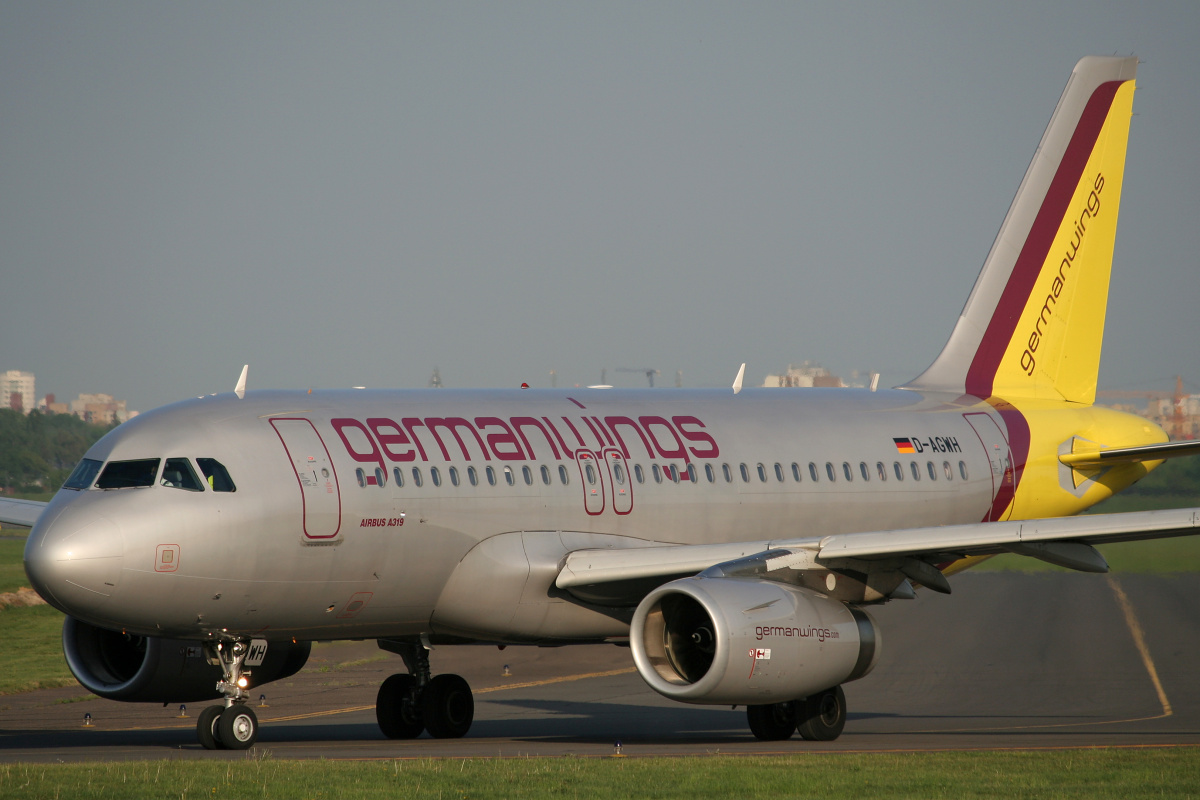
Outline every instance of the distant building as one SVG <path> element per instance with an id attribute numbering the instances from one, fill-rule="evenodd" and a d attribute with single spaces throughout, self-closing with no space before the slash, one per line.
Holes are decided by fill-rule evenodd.
<path id="1" fill-rule="evenodd" d="M 70 404 L 70 411 L 85 421 L 100 424 L 107 424 L 115 420 L 119 422 L 126 422 L 130 415 L 126 408 L 126 401 L 115 401 L 112 395 L 104 394 L 80 394 L 77 399 Z"/>
<path id="2" fill-rule="evenodd" d="M 10 408 L 27 414 L 35 407 L 35 377 L 33 373 L 14 370 L 10 370 L 0 375 L 0 408 Z"/>
<path id="3" fill-rule="evenodd" d="M 762 386 L 769 387 L 802 388 L 815 387 L 841 388 L 845 386 L 841 378 L 833 374 L 823 366 L 806 361 L 799 365 L 789 365 L 787 370 L 782 374 L 768 374 Z"/>

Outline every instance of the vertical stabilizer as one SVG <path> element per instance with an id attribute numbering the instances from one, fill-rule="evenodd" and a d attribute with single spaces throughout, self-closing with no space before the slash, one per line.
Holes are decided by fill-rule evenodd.
<path id="1" fill-rule="evenodd" d="M 1033 397 L 1091 404 L 1094 400 L 1137 65 L 1137 58 L 1087 57 L 1077 63 L 946 347 L 930 367 L 904 388 L 950 391 L 984 397 Z"/>

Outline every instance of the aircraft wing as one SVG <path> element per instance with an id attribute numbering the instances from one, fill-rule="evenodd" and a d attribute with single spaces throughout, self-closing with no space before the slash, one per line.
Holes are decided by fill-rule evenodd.
<path id="1" fill-rule="evenodd" d="M 11 498 L 0 498 L 0 523 L 4 523 L 32 527 L 47 504 L 43 502 Z"/>
<path id="2" fill-rule="evenodd" d="M 1107 565 L 1091 545 L 1136 540 L 1200 534 L 1200 508 L 1180 509 L 971 524 L 843 534 L 820 537 L 710 545 L 686 545 L 630 549 L 582 550 L 569 553 L 555 582 L 560 589 L 594 593 L 594 588 L 613 583 L 633 584 L 694 574 L 719 565 L 721 574 L 735 574 L 753 566 L 758 573 L 809 562 L 814 566 L 837 568 L 851 561 L 896 560 L 898 569 L 931 587 L 945 579 L 924 572 L 916 561 L 932 564 L 966 557 L 1010 552 L 1031 556 L 1077 570 L 1107 572 Z"/>

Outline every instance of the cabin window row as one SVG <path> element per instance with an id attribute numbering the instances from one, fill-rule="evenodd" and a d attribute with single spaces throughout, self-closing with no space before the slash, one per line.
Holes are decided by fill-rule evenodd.
<path id="1" fill-rule="evenodd" d="M 434 486 L 468 484 L 475 487 L 485 481 L 489 485 L 552 485 L 555 481 L 564 487 L 572 482 L 567 465 L 558 465 L 554 472 L 546 464 L 533 468 L 527 464 L 518 469 L 508 466 L 497 469 L 491 466 L 483 467 L 482 474 L 472 465 L 461 471 L 457 466 L 446 467 L 444 477 L 441 467 L 428 467 L 428 480 Z M 822 469 L 816 462 L 808 462 L 806 471 L 799 462 L 792 462 L 789 469 L 777 462 L 770 467 L 760 461 L 754 466 L 753 473 L 760 483 L 768 483 L 773 476 L 776 483 L 801 482 L 805 470 L 811 482 L 818 483 L 822 480 L 852 482 L 857 479 L 868 482 L 874 479 L 885 483 L 889 478 L 889 470 L 883 461 L 876 462 L 873 471 L 865 461 L 860 461 L 855 469 L 850 462 L 841 462 L 840 468 L 833 462 L 825 462 Z M 691 462 L 682 469 L 672 465 L 651 464 L 650 475 L 656 484 L 666 481 L 700 483 L 697 466 Z M 397 487 L 404 487 L 407 481 L 416 487 L 424 486 L 426 478 L 422 468 L 413 466 L 407 476 L 404 468 L 394 467 L 391 476 Z M 359 467 L 356 474 L 359 486 L 384 486 L 389 478 L 381 467 L 368 472 Z M 625 485 L 629 478 L 623 464 L 613 464 L 613 480 L 618 485 Z M 587 462 L 583 467 L 583 476 L 588 484 L 595 485 L 597 481 L 596 464 Z M 915 482 L 922 480 L 922 469 L 918 461 L 909 461 L 907 472 Z M 947 481 L 955 480 L 955 471 L 948 460 L 940 464 L 940 476 Z M 904 482 L 907 471 L 900 461 L 893 461 L 891 471 L 897 481 Z M 926 461 L 924 471 L 932 482 L 939 480 L 939 469 L 934 461 Z M 751 466 L 744 462 L 737 466 L 742 483 L 752 483 Z M 717 472 L 712 462 L 703 465 L 704 476 L 708 483 L 717 483 Z M 639 484 L 646 483 L 646 474 L 641 464 L 634 464 L 631 477 Z M 726 483 L 734 483 L 734 471 L 729 463 L 721 463 L 721 475 Z M 968 480 L 968 470 L 964 461 L 957 461 L 957 471 L 962 480 Z"/>

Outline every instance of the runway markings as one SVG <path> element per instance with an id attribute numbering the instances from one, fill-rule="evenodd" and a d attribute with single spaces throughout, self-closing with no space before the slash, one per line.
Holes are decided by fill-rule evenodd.
<path id="1" fill-rule="evenodd" d="M 1162 717 L 1172 716 L 1173 711 L 1164 690 L 1148 648 L 1145 642 L 1144 634 L 1130 601 L 1113 574 L 1108 573 L 1106 577 L 1123 611 L 1126 623 L 1133 637 L 1136 646 L 1142 658 L 1144 665 L 1155 688 L 1163 711 Z"/>

